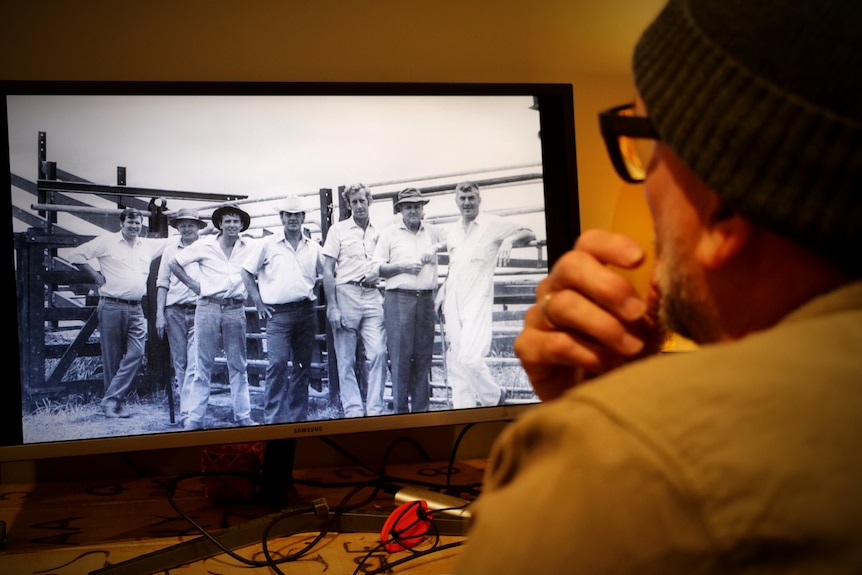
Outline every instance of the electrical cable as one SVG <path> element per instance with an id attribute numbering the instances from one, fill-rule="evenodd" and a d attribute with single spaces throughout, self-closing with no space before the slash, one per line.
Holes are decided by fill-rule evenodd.
<path id="1" fill-rule="evenodd" d="M 147 477 L 147 475 L 139 465 L 137 465 L 127 453 L 121 453 L 120 456 L 123 462 L 124 462 L 137 473 L 138 477 Z"/>
<path id="2" fill-rule="evenodd" d="M 383 541 L 366 553 L 358 562 L 353 575 L 358 575 L 361 571 L 364 575 L 391 572 L 391 568 L 428 555 L 462 545 L 463 541 L 456 542 L 440 545 L 440 536 L 439 531 L 433 521 L 432 514 L 427 511 L 420 501 L 415 501 L 401 507 L 396 512 L 400 514 L 394 517 L 393 527 L 387 534 L 387 540 Z M 389 544 L 398 543 L 401 550 L 409 552 L 410 555 L 392 562 L 386 561 L 378 568 L 370 571 L 362 570 L 369 559 L 381 550 L 389 551 Z M 430 548 L 421 550 L 415 549 L 417 533 L 412 530 L 422 522 L 427 522 L 429 530 L 433 532 L 433 540 Z M 400 519 L 411 511 L 415 511 L 416 519 L 404 525 L 398 525 Z"/>
<path id="3" fill-rule="evenodd" d="M 377 475 L 379 473 L 367 465 L 345 449 L 330 439 L 326 436 L 318 436 L 318 439 L 322 441 L 332 448 L 346 457 L 373 475 Z"/>
<path id="4" fill-rule="evenodd" d="M 448 492 L 456 487 L 462 491 L 475 492 L 473 486 L 452 485 L 452 477 L 456 471 L 455 466 L 457 451 L 464 436 L 475 424 L 469 424 L 460 430 L 451 451 L 447 468 L 445 486 L 436 483 L 392 476 L 387 473 L 388 460 L 393 450 L 402 443 L 408 443 L 415 447 L 426 462 L 430 459 L 424 449 L 414 439 L 401 437 L 388 445 L 379 470 L 373 470 L 344 448 L 324 436 L 319 437 L 322 441 L 373 475 L 372 480 L 333 483 L 294 479 L 294 483 L 324 487 L 352 487 L 349 491 L 332 510 L 336 516 L 365 506 L 373 502 L 382 490 L 388 493 L 400 489 L 395 483 L 413 485 L 434 489 L 444 489 Z M 278 523 L 294 516 L 315 511 L 313 506 L 294 508 L 278 514 L 263 530 L 261 545 L 265 561 L 249 559 L 238 554 L 225 546 L 180 507 L 174 496 L 179 484 L 189 479 L 216 476 L 241 477 L 259 481 L 259 475 L 240 472 L 197 472 L 178 476 L 169 483 L 167 490 L 167 498 L 172 507 L 199 532 L 225 554 L 244 565 L 252 567 L 268 567 L 279 575 L 285 575 L 278 565 L 297 560 L 313 549 L 329 532 L 329 522 L 300 550 L 278 558 L 274 557 L 270 548 L 270 533 Z M 392 539 L 403 549 L 409 551 L 410 555 L 392 562 L 386 562 L 379 568 L 372 571 L 365 571 L 366 575 L 391 571 L 391 568 L 430 554 L 463 545 L 463 541 L 440 545 L 439 531 L 433 521 L 433 515 L 420 506 L 415 520 L 390 532 Z M 410 530 L 425 521 L 433 535 L 430 549 L 417 550 L 412 548 L 416 543 L 417 533 Z M 373 549 L 357 564 L 357 574 L 371 556 L 387 546 L 385 541 Z M 359 493 L 368 488 L 372 490 L 370 495 L 357 502 L 350 502 Z M 414 507 L 408 506 L 401 511 L 402 515 Z M 428 539 L 426 530 L 421 536 L 423 540 Z M 447 509 L 437 509 L 443 513 Z M 415 504 L 425 503 L 417 500 Z"/>
<path id="5" fill-rule="evenodd" d="M 392 568 L 428 555 L 464 545 L 465 541 L 457 541 L 440 545 L 430 549 L 414 552 L 415 554 L 391 562 L 387 562 L 386 566 L 372 571 L 366 572 L 362 575 L 375 575 L 379 573 L 389 572 Z"/>
<path id="6" fill-rule="evenodd" d="M 466 434 L 475 424 L 474 423 L 470 423 L 463 427 L 457 436 L 452 449 L 450 452 L 450 456 L 447 469 L 446 480 L 446 491 L 451 493 L 451 480 L 455 463 L 457 452 L 461 442 Z"/>
<path id="7" fill-rule="evenodd" d="M 290 516 L 284 516 L 269 523 L 265 528 L 262 534 L 261 541 L 262 550 L 268 562 L 268 566 L 274 570 L 279 575 L 287 575 L 277 566 L 281 564 L 297 560 L 316 546 L 329 532 L 328 528 L 321 529 L 318 533 L 305 547 L 294 553 L 289 553 L 282 558 L 276 559 L 272 557 L 269 548 L 270 532 L 280 521 Z"/>
<path id="8" fill-rule="evenodd" d="M 377 484 L 379 480 L 372 480 L 374 481 L 369 481 L 364 485 L 359 485 L 355 487 L 343 497 L 339 504 L 332 509 L 339 513 L 347 512 L 351 510 L 361 508 L 373 502 L 377 495 L 381 491 L 382 486 Z M 350 499 L 357 493 L 368 487 L 373 487 L 372 494 L 358 503 L 348 505 Z"/>
<path id="9" fill-rule="evenodd" d="M 332 440 L 322 435 L 320 439 L 329 446 L 349 459 L 376 477 L 382 482 L 394 484 L 398 483 L 414 485 L 434 489 L 457 488 L 475 495 L 475 489 L 473 485 L 452 485 L 450 479 L 447 485 L 391 475 L 386 472 L 386 463 L 385 459 L 380 470 L 375 470 L 362 462 L 352 454 Z M 398 438 L 395 443 L 402 441 L 411 442 L 411 438 Z M 392 450 L 393 444 L 390 444 L 386 451 L 387 458 Z M 301 480 L 294 479 L 294 482 L 302 484 L 311 484 Z M 427 459 L 427 453 L 421 449 L 421 451 Z M 460 437 L 463 437 L 463 429 Z M 347 485 L 347 483 L 340 485 L 342 486 Z M 338 486 L 336 483 L 331 485 Z M 454 457 L 454 451 L 452 451 Z"/>
<path id="10" fill-rule="evenodd" d="M 308 546 L 299 552 L 290 555 L 285 559 L 280 559 L 273 562 L 269 560 L 270 556 L 266 550 L 267 561 L 259 561 L 243 557 L 224 545 L 205 528 L 198 523 L 187 513 L 181 508 L 174 498 L 174 494 L 179 483 L 188 479 L 216 476 L 244 477 L 253 479 L 257 479 L 257 475 L 240 472 L 198 472 L 178 476 L 169 483 L 167 490 L 168 501 L 173 508 L 203 536 L 224 553 L 242 564 L 253 567 L 273 567 L 277 564 L 295 560 L 310 550 L 313 545 Z M 278 514 L 265 529 L 265 533 L 269 533 L 274 525 L 290 517 L 314 511 L 314 507 L 310 505 L 306 507 L 300 507 Z M 313 541 L 315 545 L 327 532 L 321 531 L 320 537 Z"/>
<path id="11" fill-rule="evenodd" d="M 407 443 L 413 446 L 419 453 L 426 462 L 430 461 L 430 457 L 417 441 L 408 437 L 401 437 L 390 443 L 383 455 L 383 462 L 380 473 L 381 475 L 385 475 L 385 466 L 392 451 L 401 443 Z"/>

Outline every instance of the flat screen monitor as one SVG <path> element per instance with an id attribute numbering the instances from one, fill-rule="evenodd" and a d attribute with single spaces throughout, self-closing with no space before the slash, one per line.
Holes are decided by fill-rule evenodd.
<path id="1" fill-rule="evenodd" d="M 14 242 L 8 272 L 16 294 L 16 314 L 9 310 L 17 345 L 4 387 L 0 461 L 222 444 L 515 419 L 538 401 L 512 348 L 526 309 L 534 302 L 536 285 L 579 234 L 572 86 L 563 84 L 508 84 L 7 82 L 2 84 L 3 174 L 10 194 L 4 219 Z M 190 208 L 208 225 L 216 210 L 231 203 L 251 217 L 240 236 L 252 251 L 286 234 L 280 211 L 288 195 L 303 208 L 302 237 L 325 250 L 332 226 L 355 215 L 341 193 L 359 182 L 371 193 L 367 217 L 378 234 L 403 220 L 399 194 L 411 187 L 420 194 L 424 229 L 445 230 L 447 244 L 436 252 L 433 289 L 451 289 L 450 266 L 457 257 L 475 258 L 475 278 L 459 286 L 488 303 L 487 325 L 437 312 L 422 325 L 402 320 L 400 337 L 409 343 L 418 329 L 432 330 L 430 352 L 430 368 L 419 376 L 429 397 L 408 399 L 406 411 L 397 407 L 393 387 L 391 341 L 386 355 L 380 413 L 346 413 L 337 365 L 350 354 L 361 404 L 367 405 L 370 361 L 365 346 L 338 346 L 320 271 L 310 289 L 315 319 L 305 419 L 267 421 L 267 369 L 272 353 L 274 320 L 259 313 L 251 298 L 239 303 L 245 317 L 248 396 L 252 426 L 235 420 L 237 406 L 223 335 L 210 350 L 209 398 L 201 429 L 184 430 L 178 377 L 167 338 L 159 336 L 157 274 L 162 252 L 153 252 L 141 302 L 100 294 L 99 259 L 90 262 L 98 275 L 85 273 L 70 254 L 85 243 L 105 235 L 132 242 L 120 233 L 122 210 L 136 207 L 142 214 L 140 238 L 167 245 L 180 241 L 172 217 Z M 145 350 L 123 399 L 122 418 L 108 415 L 103 354 L 106 336 L 121 356 L 132 346 L 128 328 L 101 326 L 99 307 L 111 303 L 141 310 L 146 321 Z M 455 330 L 477 330 L 489 341 L 476 352 L 501 392 L 499 398 L 458 405 L 453 360 L 463 349 L 452 345 Z M 531 231 L 532 235 L 497 262 L 499 238 L 464 235 L 464 224 L 483 225 Z M 464 216 L 454 191 L 464 181 L 477 186 L 479 217 Z M 351 277 L 368 306 L 385 301 L 387 277 L 367 286 L 369 279 Z M 201 241 L 228 232 L 204 228 Z M 481 267 L 488 256 L 494 261 L 484 276 Z M 356 236 L 372 239 L 367 227 Z M 464 317 L 481 317 L 465 308 Z"/>

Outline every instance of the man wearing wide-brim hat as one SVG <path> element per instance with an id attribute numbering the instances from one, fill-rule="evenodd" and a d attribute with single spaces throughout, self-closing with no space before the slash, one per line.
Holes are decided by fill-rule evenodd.
<path id="1" fill-rule="evenodd" d="M 204 229 L 207 225 L 205 221 L 200 217 L 198 211 L 192 208 L 182 208 L 168 215 L 168 219 L 171 226 L 179 230 L 181 222 L 189 222 L 195 225 L 198 230 Z"/>
<path id="2" fill-rule="evenodd" d="M 381 277 L 386 279 L 383 308 L 392 383 L 394 408 L 397 413 L 428 411 L 430 403 L 430 385 L 429 376 L 431 368 L 436 316 L 435 297 L 438 284 L 437 263 L 437 250 L 446 243 L 443 228 L 423 223 L 424 207 L 429 201 L 417 188 L 408 188 L 398 193 L 395 209 L 401 216 L 398 221 L 383 230 L 377 243 L 372 261 Z"/>
<path id="3" fill-rule="evenodd" d="M 180 233 L 169 239 L 160 263 L 156 282 L 157 290 L 157 308 L 155 325 L 158 337 L 164 338 L 166 334 L 170 350 L 174 381 L 173 385 L 179 397 L 179 421 L 184 423 L 187 413 L 191 384 L 195 371 L 194 367 L 196 362 L 194 319 L 198 295 L 171 272 L 170 263 L 177 252 L 186 248 L 198 240 L 200 231 L 208 225 L 199 215 L 196 209 L 183 208 L 169 215 L 169 223 Z M 197 265 L 191 265 L 188 270 L 193 277 L 199 279 Z"/>
<path id="4" fill-rule="evenodd" d="M 222 221 L 225 215 L 232 215 L 238 217 L 241 225 L 238 233 L 245 231 L 250 227 L 250 215 L 246 212 L 242 210 L 235 204 L 225 204 L 214 210 L 211 217 L 213 224 L 218 230 L 223 231 L 222 226 Z"/>
<path id="5" fill-rule="evenodd" d="M 264 395 L 264 422 L 268 424 L 304 421 L 307 417 L 312 355 L 316 332 L 316 288 L 318 279 L 322 274 L 321 246 L 304 235 L 302 226 L 305 220 L 305 209 L 299 196 L 291 195 L 279 202 L 276 208 L 283 226 L 283 232 L 274 234 L 262 240 L 260 249 L 254 252 L 244 261 L 242 273 L 246 288 L 261 317 L 267 320 L 266 338 L 267 348 L 266 388 Z"/>
<path id="6" fill-rule="evenodd" d="M 251 241 L 239 235 L 249 227 L 251 216 L 234 204 L 226 204 L 213 211 L 212 221 L 219 234 L 206 237 L 178 252 L 170 264 L 171 271 L 198 296 L 194 322 L 196 342 L 196 364 L 189 394 L 189 407 L 184 429 L 195 430 L 204 428 L 216 351 L 221 339 L 224 347 L 229 376 L 234 420 L 239 425 L 255 425 L 251 411 L 247 372 L 246 328 L 245 302 L 248 294 L 242 278 L 242 263 L 252 250 Z M 198 265 L 199 279 L 192 277 L 188 268 L 194 264 Z"/>

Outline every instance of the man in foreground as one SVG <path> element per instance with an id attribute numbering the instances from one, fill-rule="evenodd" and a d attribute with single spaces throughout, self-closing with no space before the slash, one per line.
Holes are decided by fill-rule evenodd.
<path id="1" fill-rule="evenodd" d="M 437 251 L 445 245 L 445 237 L 441 227 L 423 223 L 424 207 L 429 201 L 417 188 L 408 188 L 398 193 L 395 209 L 401 216 L 398 221 L 382 231 L 374 253 L 374 262 L 378 267 L 380 276 L 386 278 L 383 308 L 392 383 L 394 409 L 396 413 L 427 412 L 430 404 L 430 375 L 432 363 L 436 320 L 435 297 L 438 285 L 437 262 Z"/>
<path id="2" fill-rule="evenodd" d="M 492 214 L 479 212 L 482 200 L 479 186 L 471 181 L 457 184 L 454 199 L 462 217 L 449 229 L 447 246 L 449 254 L 448 275 L 444 285 L 443 307 L 447 344 L 447 378 L 452 391 L 452 402 L 455 409 L 498 405 L 505 401 L 505 390 L 495 380 L 485 360 L 490 352 L 493 335 L 494 276 L 497 265 L 507 265 L 512 248 L 522 246 L 536 238 L 533 231 L 511 220 Z"/>
<path id="3" fill-rule="evenodd" d="M 319 277 L 322 273 L 322 258 L 320 245 L 304 235 L 305 209 L 297 196 L 288 196 L 277 207 L 284 231 L 265 238 L 259 247 L 244 261 L 242 273 L 246 288 L 261 318 L 266 320 L 267 359 L 265 396 L 264 401 L 264 423 L 304 422 L 307 418 L 312 355 L 317 329 L 315 303 L 317 298 L 314 292 Z"/>
<path id="4" fill-rule="evenodd" d="M 862 141 L 860 4 L 847 0 L 827 4 L 811 1 L 672 0 L 640 39 L 633 59 L 638 98 L 634 110 L 616 109 L 602 116 L 603 131 L 616 167 L 629 182 L 645 178 L 645 193 L 654 222 L 656 259 L 652 285 L 643 297 L 609 266 L 634 269 L 645 261 L 642 248 L 626 236 L 600 231 L 586 232 L 537 288 L 537 305 L 530 309 L 515 347 L 543 404 L 505 430 L 495 446 L 482 495 L 473 509 L 474 524 L 455 573 L 858 573 L 862 562 L 862 461 L 857 452 L 862 430 L 862 280 Z M 702 344 L 697 352 L 656 356 L 665 328 Z M 652 139 L 653 152 L 639 167 L 619 137 Z"/>
<path id="5" fill-rule="evenodd" d="M 327 301 L 327 319 L 332 327 L 338 372 L 340 397 L 344 416 L 349 418 L 384 414 L 383 393 L 386 377 L 386 341 L 383 318 L 382 296 L 377 286 L 379 277 L 372 263 L 372 257 L 380 233 L 370 220 L 369 207 L 372 202 L 371 191 L 362 183 L 347 185 L 342 194 L 342 199 L 350 208 L 352 216 L 336 223 L 329 229 L 323 246 L 324 264 L 324 290 Z M 364 402 L 355 371 L 357 350 L 361 338 L 369 364 L 367 390 Z"/>
<path id="6" fill-rule="evenodd" d="M 184 430 L 197 430 L 205 428 L 205 418 L 209 401 L 212 372 L 216 353 L 223 344 L 228 371 L 234 421 L 238 425 L 247 426 L 257 424 L 251 417 L 250 395 L 247 372 L 247 362 L 245 302 L 248 296 L 242 277 L 242 264 L 252 251 L 251 243 L 239 235 L 250 225 L 250 216 L 235 205 L 228 204 L 213 210 L 212 221 L 219 233 L 202 239 L 178 252 L 169 264 L 172 272 L 195 293 L 199 296 L 196 308 L 194 325 L 197 351 L 194 376 L 189 394 L 188 414 L 184 426 Z M 194 264 L 198 265 L 199 279 L 193 278 L 187 268 Z"/>
<path id="7" fill-rule="evenodd" d="M 146 293 L 146 286 L 152 260 L 160 255 L 165 246 L 166 239 L 139 238 L 143 227 L 143 215 L 137 208 L 124 208 L 119 215 L 121 227 L 119 232 L 99 236 L 75 248 L 68 256 L 69 261 L 91 276 L 99 288 L 98 316 L 102 365 L 105 390 L 101 404 L 105 415 L 110 418 L 125 418 L 131 415 L 124 405 L 144 357 L 147 332 L 147 325 L 140 301 Z M 96 260 L 99 265 L 99 271 L 92 267 L 88 262 Z"/>

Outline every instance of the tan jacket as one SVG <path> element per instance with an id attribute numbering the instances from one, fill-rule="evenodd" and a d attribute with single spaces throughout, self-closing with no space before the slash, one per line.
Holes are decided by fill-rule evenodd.
<path id="1" fill-rule="evenodd" d="M 811 301 L 772 329 L 735 343 L 709 346 L 692 353 L 667 354 L 614 372 L 533 410 L 505 430 L 494 448 L 482 494 L 473 509 L 474 523 L 456 566 L 456 574 L 753 573 L 862 573 L 862 281 Z"/>

